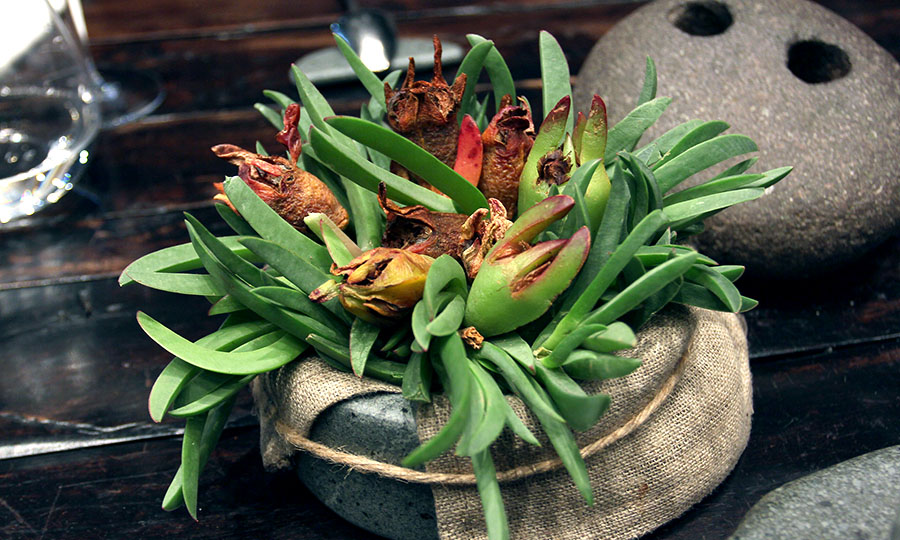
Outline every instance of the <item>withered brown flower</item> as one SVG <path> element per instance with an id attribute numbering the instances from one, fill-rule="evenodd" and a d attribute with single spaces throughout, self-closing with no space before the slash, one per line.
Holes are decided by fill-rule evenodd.
<path id="1" fill-rule="evenodd" d="M 513 106 L 511 97 L 507 94 L 501 103 L 501 109 L 492 119 L 482 135 L 482 139 L 484 156 L 481 179 L 478 185 L 486 197 L 500 200 L 511 215 L 516 215 L 519 180 L 528 155 L 533 145 L 535 134 L 531 113 L 526 102 L 521 100 L 519 106 Z"/>
<path id="2" fill-rule="evenodd" d="M 421 298 L 428 271 L 434 259 L 406 250 L 379 247 L 365 252 L 343 267 L 333 267 L 332 271 L 335 275 L 344 276 L 345 281 L 339 285 L 339 299 L 344 308 L 363 320 L 377 324 L 387 323 L 405 316 Z M 329 297 L 314 290 L 310 297 L 315 301 Z"/>
<path id="3" fill-rule="evenodd" d="M 569 159 L 560 149 L 556 149 L 541 157 L 538 163 L 539 181 L 553 185 L 561 185 L 565 183 L 569 180 L 569 173 L 571 169 L 571 163 Z"/>
<path id="4" fill-rule="evenodd" d="M 400 89 L 395 92 L 386 82 L 385 87 L 385 96 L 387 107 L 387 120 L 392 129 L 408 138 L 452 168 L 455 162 L 459 130 L 457 119 L 457 113 L 466 83 L 466 74 L 461 74 L 455 79 L 452 86 L 448 85 L 442 74 L 441 56 L 442 52 L 440 40 L 434 35 L 434 73 L 431 81 L 415 81 L 415 64 L 411 56 L 406 77 Z M 395 163 L 391 169 L 409 179 L 410 174 Z"/>
<path id="5" fill-rule="evenodd" d="M 315 176 L 301 169 L 282 156 L 263 156 L 230 144 L 220 144 L 211 148 L 218 157 L 225 159 L 239 167 L 238 176 L 265 202 L 284 219 L 298 230 L 306 230 L 303 218 L 312 213 L 324 213 L 339 227 L 344 228 L 349 220 L 347 213 L 324 183 Z M 221 192 L 214 197 L 230 205 L 221 183 L 216 183 L 216 188 Z"/>
<path id="6" fill-rule="evenodd" d="M 379 201 L 386 214 L 386 227 L 382 243 L 384 247 L 396 248 L 436 258 L 445 253 L 460 261 L 466 242 L 462 236 L 462 227 L 469 217 L 463 214 L 434 212 L 421 205 L 399 207 L 387 198 L 383 183 L 379 188 Z"/>
<path id="7" fill-rule="evenodd" d="M 300 116 L 300 105 L 292 104 L 286 108 L 283 119 L 284 128 L 274 137 L 288 149 L 291 160 L 278 156 L 263 156 L 230 144 L 222 144 L 212 147 L 212 151 L 218 156 L 239 167 L 238 176 L 265 202 L 284 219 L 298 230 L 307 230 L 302 218 L 311 213 L 323 213 L 340 228 L 345 228 L 349 221 L 348 214 L 325 184 L 315 176 L 299 168 L 297 162 L 303 145 L 298 128 Z M 227 204 L 236 211 L 226 196 L 222 182 L 213 184 L 219 192 L 214 198 Z"/>
<path id="8" fill-rule="evenodd" d="M 463 225 L 461 231 L 462 240 L 467 246 L 462 253 L 462 263 L 469 278 L 475 278 L 487 254 L 495 244 L 503 238 L 512 223 L 507 217 L 507 212 L 503 205 L 498 199 L 490 198 L 488 202 L 490 207 L 490 214 L 487 209 L 479 209 L 470 216 Z"/>

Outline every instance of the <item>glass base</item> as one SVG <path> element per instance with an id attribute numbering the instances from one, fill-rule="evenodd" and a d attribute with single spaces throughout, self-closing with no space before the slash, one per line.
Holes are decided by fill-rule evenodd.
<path id="1" fill-rule="evenodd" d="M 158 76 L 152 73 L 138 70 L 117 67 L 99 66 L 98 70 L 103 80 L 101 87 L 101 104 L 102 129 L 108 129 L 135 121 L 146 116 L 156 109 L 164 101 L 165 94 L 161 81 Z"/>

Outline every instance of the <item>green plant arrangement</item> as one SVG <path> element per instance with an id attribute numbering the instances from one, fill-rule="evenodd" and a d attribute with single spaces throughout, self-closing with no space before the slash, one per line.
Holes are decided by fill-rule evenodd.
<path id="1" fill-rule="evenodd" d="M 439 41 L 435 37 L 435 69 L 431 81 L 416 81 L 412 62 L 401 85 L 399 70 L 382 80 L 366 68 L 341 38 L 335 41 L 371 97 L 356 117 L 338 116 L 304 74 L 293 68 L 300 103 L 279 92 L 264 92 L 275 104 L 256 107 L 274 125 L 284 150 L 271 156 L 260 142 L 253 152 L 225 143 L 212 151 L 238 166 L 238 175 L 221 183 L 217 211 L 235 234 L 218 238 L 193 216 L 185 215 L 190 242 L 148 254 L 125 268 L 119 284 L 137 283 L 163 291 L 208 297 L 212 316 L 225 316 L 218 330 L 192 343 L 143 312 L 136 315 L 143 330 L 173 357 L 149 393 L 150 416 L 157 422 L 167 415 L 186 419 L 181 464 L 162 502 L 167 511 L 184 505 L 196 519 L 199 476 L 224 427 L 238 391 L 258 375 L 315 355 L 337 369 L 399 385 L 410 402 L 429 402 L 437 391 L 449 397 L 453 412 L 441 431 L 406 457 L 403 466 L 414 468 L 449 450 L 471 458 L 490 539 L 508 538 L 508 525 L 489 447 L 506 427 L 532 445 L 539 442 L 508 405 L 503 394 L 515 393 L 535 415 L 585 503 L 592 504 L 591 485 L 572 431 L 591 428 L 611 405 L 609 395 L 588 395 L 577 381 L 620 377 L 640 368 L 641 360 L 615 354 L 635 345 L 635 330 L 669 302 L 737 313 L 753 308 L 757 302 L 741 295 L 734 283 L 744 268 L 719 264 L 682 243 L 685 238 L 702 231 L 704 219 L 732 205 L 755 199 L 790 172 L 790 167 L 749 174 L 757 147 L 747 136 L 726 133 L 726 122 L 692 120 L 639 147 L 641 136 L 663 113 L 671 100 L 656 96 L 656 68 L 650 59 L 636 109 L 608 130 L 605 103 L 596 95 L 587 114 L 573 111 L 569 72 L 562 49 L 548 32 L 539 34 L 545 118 L 535 125 L 527 99 L 517 97 L 507 64 L 491 41 L 469 34 L 470 49 L 451 85 L 442 76 Z M 683 181 L 727 160 L 739 161 L 706 181 L 678 190 Z M 475 85 L 484 70 L 494 92 L 476 96 Z"/>

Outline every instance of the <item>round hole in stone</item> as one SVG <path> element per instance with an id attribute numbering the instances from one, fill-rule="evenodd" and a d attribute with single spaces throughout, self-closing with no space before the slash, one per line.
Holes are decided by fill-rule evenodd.
<path id="1" fill-rule="evenodd" d="M 846 52 L 837 46 L 816 40 L 797 41 L 789 46 L 787 57 L 787 67 L 796 77 L 810 84 L 825 83 L 839 79 L 847 75 L 851 69 L 851 62 Z"/>
<path id="2" fill-rule="evenodd" d="M 702 36 L 711 36 L 720 34 L 726 31 L 733 23 L 733 18 L 726 4 L 715 1 L 702 1 L 700 2 L 690 2 L 676 6 L 669 12 L 669 21 L 682 31 L 691 35 Z"/>

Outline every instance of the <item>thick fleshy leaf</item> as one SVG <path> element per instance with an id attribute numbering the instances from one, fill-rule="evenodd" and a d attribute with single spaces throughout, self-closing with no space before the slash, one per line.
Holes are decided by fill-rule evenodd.
<path id="1" fill-rule="evenodd" d="M 224 185 L 225 192 L 232 204 L 237 208 L 241 215 L 262 238 L 276 243 L 316 267 L 322 269 L 329 268 L 331 261 L 326 249 L 298 231 L 283 219 L 254 193 L 251 188 L 238 177 L 230 177 L 225 180 Z"/>
<path id="2" fill-rule="evenodd" d="M 182 337 L 143 312 L 138 312 L 138 321 L 143 330 L 158 344 L 172 354 L 197 367 L 220 373 L 243 375 L 265 372 L 281 366 L 297 357 L 306 347 L 302 342 L 285 333 L 269 346 L 257 350 L 239 353 L 225 352 L 198 345 Z"/>
<path id="3" fill-rule="evenodd" d="M 694 146 L 711 139 L 719 135 L 730 127 L 726 122 L 720 121 L 709 121 L 699 125 L 688 132 L 663 156 L 661 160 L 654 164 L 654 168 L 658 168 Z"/>
<path id="4" fill-rule="evenodd" d="M 571 99 L 571 87 L 569 67 L 564 52 L 555 38 L 548 31 L 541 31 L 539 37 L 539 55 L 541 70 L 543 111 L 546 115 L 560 100 L 567 97 Z M 566 133 L 571 133 L 574 125 L 574 115 L 567 111 L 564 128 Z"/>
<path id="5" fill-rule="evenodd" d="M 432 382 L 433 371 L 428 361 L 427 355 L 419 353 L 413 353 L 410 357 L 403 375 L 402 394 L 405 399 L 416 402 L 427 403 L 431 401 L 431 395 L 430 390 Z"/>
<path id="6" fill-rule="evenodd" d="M 456 76 L 458 77 L 462 74 L 466 75 L 466 84 L 463 95 L 460 101 L 459 109 L 461 122 L 462 116 L 460 115 L 470 114 L 474 116 L 476 100 L 475 93 L 475 87 L 488 54 L 494 47 L 492 41 L 487 40 L 473 46 L 468 52 L 461 62 Z"/>
<path id="7" fill-rule="evenodd" d="M 582 347 L 593 351 L 606 353 L 630 348 L 635 346 L 637 342 L 636 336 L 630 327 L 626 324 L 622 322 L 613 322 L 606 329 L 591 335 L 582 342 Z"/>
<path id="8" fill-rule="evenodd" d="M 551 397 L 562 415 L 573 429 L 583 431 L 590 429 L 607 410 L 611 402 L 610 395 L 600 394 L 589 395 L 560 368 L 549 368 L 541 364 L 537 366 L 537 375 L 543 386 Z"/>
<path id="9" fill-rule="evenodd" d="M 564 371 L 574 378 L 580 380 L 604 380 L 626 376 L 642 365 L 641 359 L 622 357 L 611 354 L 580 349 L 573 352 L 562 367 Z"/>
<path id="10" fill-rule="evenodd" d="M 762 188 L 746 188 L 742 189 L 709 195 L 665 206 L 665 213 L 670 217 L 673 229 L 677 229 L 701 216 L 727 208 L 736 204 L 753 200 L 762 196 L 766 191 Z"/>
<path id="11" fill-rule="evenodd" d="M 413 142 L 387 128 L 352 117 L 334 117 L 327 119 L 328 124 L 351 138 L 384 154 L 402 165 L 412 173 L 424 179 L 430 184 L 452 199 L 462 213 L 471 214 L 479 208 L 487 208 L 487 201 L 482 193 L 472 184 L 434 156 Z"/>
<path id="12" fill-rule="evenodd" d="M 632 151 L 646 130 L 656 122 L 671 102 L 671 98 L 661 97 L 647 102 L 635 108 L 622 120 L 610 129 L 608 133 L 606 151 L 604 157 L 605 163 L 610 164 L 620 150 Z"/>
<path id="13" fill-rule="evenodd" d="M 342 36 L 335 33 L 333 37 L 338 49 L 347 61 L 359 80 L 374 99 L 374 103 L 380 105 L 382 115 L 386 107 L 385 103 L 384 86 L 383 82 L 365 65 L 353 49 Z"/>
<path id="14" fill-rule="evenodd" d="M 657 73 L 655 64 L 651 57 L 647 56 L 646 60 L 645 75 L 643 85 L 637 101 L 638 106 L 643 104 L 655 98 L 657 90 Z"/>
<path id="15" fill-rule="evenodd" d="M 718 297 L 730 312 L 736 313 L 740 311 L 742 302 L 740 293 L 735 285 L 725 276 L 706 266 L 700 265 L 696 265 L 685 273 L 685 278 L 688 280 L 704 287 Z"/>
<path id="16" fill-rule="evenodd" d="M 420 204 L 431 210 L 438 212 L 456 212 L 451 200 L 421 186 L 391 173 L 348 151 L 334 141 L 326 134 L 317 128 L 313 128 L 310 133 L 311 144 L 319 156 L 336 172 L 367 190 L 377 194 L 379 183 L 384 183 L 387 189 L 387 196 L 399 204 L 408 205 Z M 471 185 L 463 179 L 464 183 Z"/>
<path id="17" fill-rule="evenodd" d="M 471 116 L 466 115 L 461 122 L 457 148 L 457 154 L 453 170 L 477 188 L 481 175 L 483 160 L 483 144 L 478 126 Z"/>
<path id="18" fill-rule="evenodd" d="M 129 264 L 123 271 L 119 278 L 119 285 L 124 286 L 136 281 L 130 277 L 130 273 L 145 275 L 156 273 L 173 273 L 193 270 L 203 267 L 191 243 L 186 243 L 161 249 L 143 256 Z M 227 236 L 218 238 L 228 249 L 232 250 L 235 254 L 252 262 L 259 262 L 259 258 L 239 243 L 239 236 Z"/>
<path id="19" fill-rule="evenodd" d="M 362 377 L 371 351 L 378 336 L 380 329 L 376 326 L 357 318 L 354 320 L 350 330 L 350 334 L 349 338 L 350 342 L 350 357 L 352 370 L 358 377 Z"/>
<path id="20" fill-rule="evenodd" d="M 586 317 L 583 324 L 609 324 L 637 306 L 647 298 L 660 290 L 672 281 L 680 277 L 696 262 L 698 255 L 693 253 L 678 256 L 663 264 L 649 271 L 636 281 L 632 283 L 612 299 Z"/>
<path id="21" fill-rule="evenodd" d="M 492 540 L 508 540 L 510 536 L 508 522 L 496 472 L 489 450 L 485 450 L 471 456 L 474 473 L 476 477 L 476 484 L 482 503 L 488 536 Z"/>
<path id="22" fill-rule="evenodd" d="M 577 327 L 571 331 L 554 346 L 550 353 L 542 358 L 540 363 L 547 368 L 556 368 L 564 364 L 569 354 L 583 343 L 585 339 L 594 334 L 601 332 L 607 328 L 604 324 L 586 324 Z"/>
<path id="23" fill-rule="evenodd" d="M 331 257 L 335 264 L 339 266 L 346 266 L 352 260 L 362 254 L 363 251 L 338 227 L 329 219 L 327 215 L 320 213 L 311 213 L 304 218 L 304 222 L 310 230 L 320 238 L 326 246 Z"/>
<path id="24" fill-rule="evenodd" d="M 484 67 L 489 77 L 494 94 L 495 112 L 499 112 L 502 100 L 505 95 L 516 96 L 514 80 L 508 67 L 500 52 L 494 46 L 488 53 L 484 61 Z M 467 34 L 466 37 L 470 45 L 475 46 L 488 40 L 476 34 Z"/>
<path id="25" fill-rule="evenodd" d="M 658 168 L 654 172 L 662 192 L 666 193 L 681 182 L 694 174 L 730 158 L 758 150 L 757 145 L 748 136 L 737 134 L 725 134 L 693 146 Z"/>

